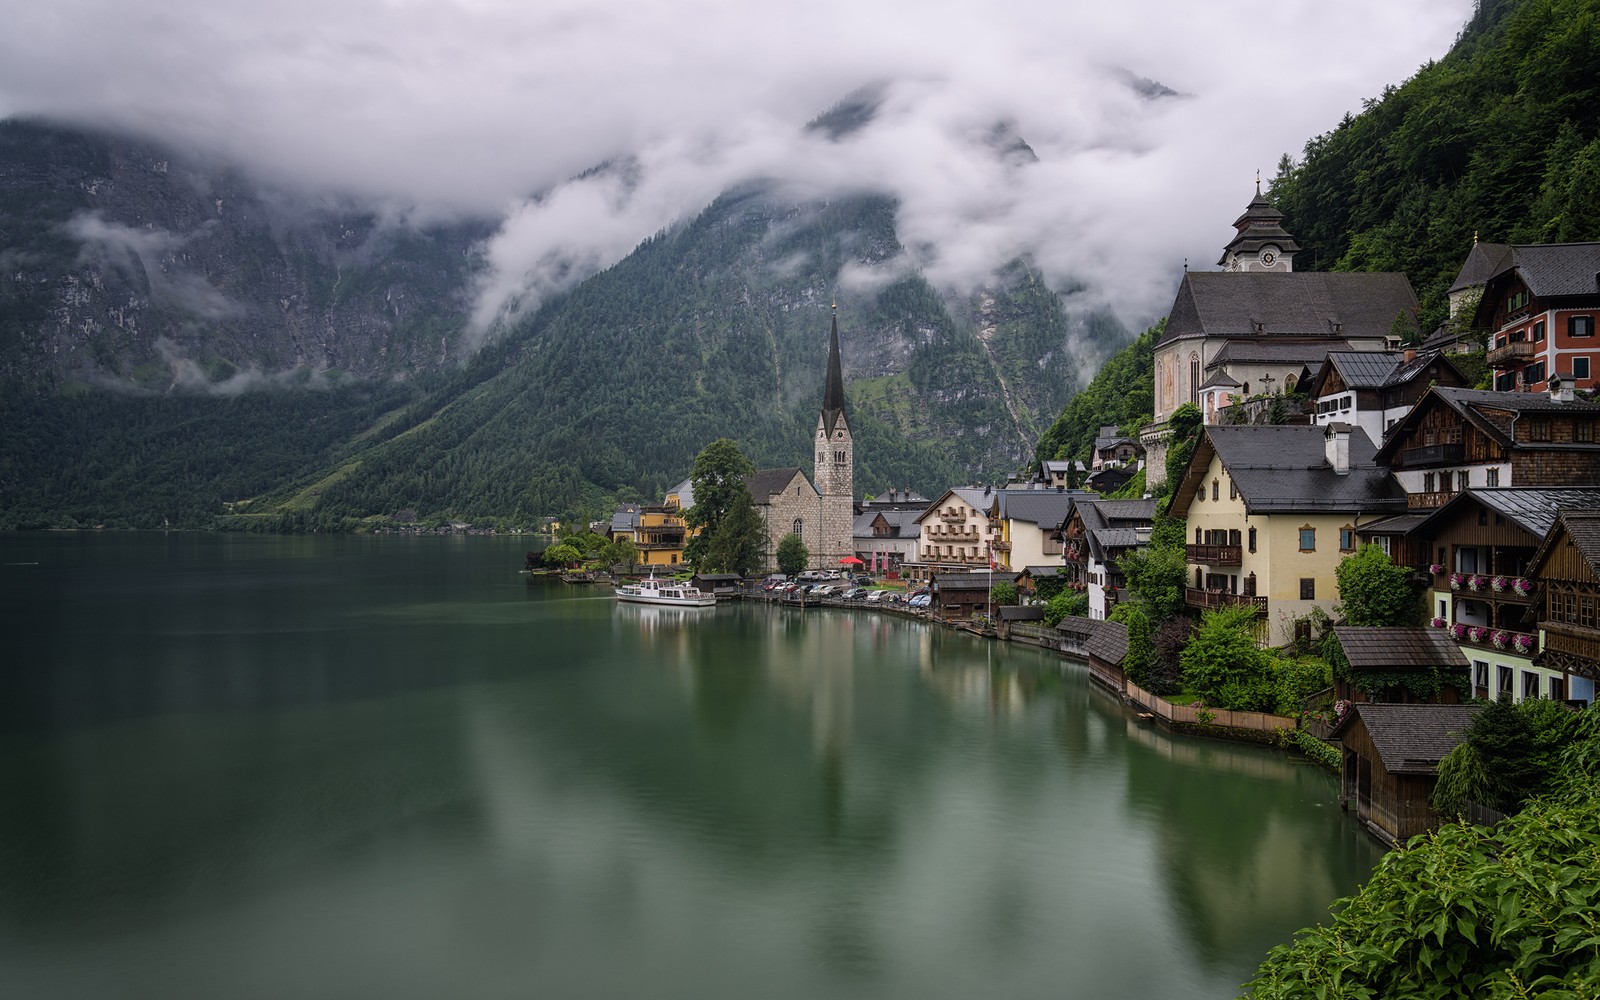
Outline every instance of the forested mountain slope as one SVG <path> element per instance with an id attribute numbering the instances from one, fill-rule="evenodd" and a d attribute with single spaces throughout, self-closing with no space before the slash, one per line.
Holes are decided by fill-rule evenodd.
<path id="1" fill-rule="evenodd" d="M 1445 294 L 1475 238 L 1508 244 L 1600 240 L 1600 7 L 1591 0 L 1480 0 L 1474 16 L 1448 54 L 1368 103 L 1360 115 L 1348 115 L 1332 131 L 1308 141 L 1299 164 L 1284 162 L 1269 191 L 1303 249 L 1294 264 L 1304 270 L 1403 271 L 1409 276 L 1423 306 L 1422 329 L 1430 329 L 1446 316 Z"/>

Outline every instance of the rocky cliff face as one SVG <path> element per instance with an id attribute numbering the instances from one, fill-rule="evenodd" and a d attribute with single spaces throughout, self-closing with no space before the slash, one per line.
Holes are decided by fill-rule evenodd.
<path id="1" fill-rule="evenodd" d="M 244 381 L 300 368 L 372 377 L 434 369 L 455 359 L 479 243 L 490 231 L 489 223 L 472 221 L 420 229 L 368 209 L 265 190 L 237 169 L 127 139 L 66 131 L 26 121 L 0 122 L 0 376 L 38 386 L 135 386 L 160 391 L 181 387 L 242 389 Z"/>

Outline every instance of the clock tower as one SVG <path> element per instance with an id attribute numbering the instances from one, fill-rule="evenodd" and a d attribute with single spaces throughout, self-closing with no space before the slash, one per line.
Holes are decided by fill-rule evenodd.
<path id="1" fill-rule="evenodd" d="M 1283 213 L 1274 208 L 1261 192 L 1258 175 L 1255 197 L 1234 224 L 1237 234 L 1225 248 L 1218 264 L 1227 272 L 1292 272 L 1292 257 L 1300 248 L 1292 236 L 1282 228 Z"/>

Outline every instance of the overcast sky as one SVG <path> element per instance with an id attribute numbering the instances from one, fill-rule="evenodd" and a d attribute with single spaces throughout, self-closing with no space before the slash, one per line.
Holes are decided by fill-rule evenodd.
<path id="1" fill-rule="evenodd" d="M 1085 281 L 1132 325 L 1165 312 L 1181 264 L 1212 268 L 1256 178 L 1372 96 L 1443 54 L 1471 12 L 1471 0 L 1375 0 L 1185 3 L 1162 0 L 962 2 L 943 0 L 611 0 L 455 0 L 0 0 L 0 115 L 29 114 L 119 126 L 233 156 L 278 183 L 366 195 L 441 211 L 476 211 L 504 218 L 479 306 L 484 322 L 512 304 L 533 305 L 543 290 L 619 259 L 643 237 L 707 204 L 726 184 L 755 175 L 780 179 L 806 195 L 868 188 L 897 194 L 906 261 L 946 288 L 969 287 L 1019 252 L 1031 252 L 1055 282 Z M 798 127 L 852 90 L 882 84 L 885 107 L 871 129 L 836 145 Z M 1003 120 L 1035 149 L 1040 162 L 1020 168 L 998 159 L 982 138 Z M 631 179 L 569 180 L 597 162 L 632 155 Z M 1184 96 L 1150 101 L 1128 88 L 1127 74 L 1156 80 Z M 870 284 L 885 274 L 850 274 L 848 280 Z"/>

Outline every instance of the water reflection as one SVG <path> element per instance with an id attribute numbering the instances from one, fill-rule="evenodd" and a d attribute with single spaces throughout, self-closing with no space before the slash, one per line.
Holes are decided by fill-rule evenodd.
<path id="1" fill-rule="evenodd" d="M 885 615 L 751 606 L 695 611 L 620 605 L 592 591 L 506 579 L 522 558 L 519 544 L 378 548 L 358 540 L 141 550 L 118 540 L 121 554 L 61 549 L 51 600 L 127 601 L 138 613 L 110 612 L 96 640 L 63 633 L 59 616 L 18 632 L 37 668 L 26 683 L 4 680 L 15 714 L 0 753 L 0 963 L 35 996 L 127 995 L 172 998 L 230 995 L 454 995 L 1055 996 L 1067 992 L 1176 996 L 1225 996 L 1271 946 L 1349 890 L 1375 854 L 1330 808 L 1332 780 L 1276 754 L 1174 737 L 1141 725 L 1087 682 L 1083 668 L 1027 646 L 1002 646 Z M 208 559 L 222 585 L 204 586 Z"/>

